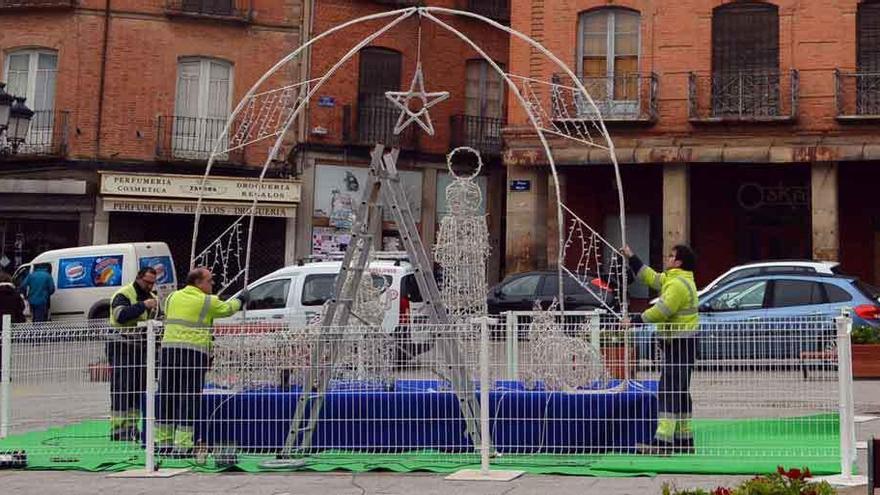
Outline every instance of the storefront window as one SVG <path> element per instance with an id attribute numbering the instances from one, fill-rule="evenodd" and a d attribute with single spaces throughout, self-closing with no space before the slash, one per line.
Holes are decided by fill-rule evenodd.
<path id="1" fill-rule="evenodd" d="M 344 251 L 350 241 L 350 234 L 357 206 L 362 199 L 368 176 L 368 168 L 328 165 L 317 165 L 315 174 L 312 252 L 316 255 Z M 399 171 L 400 178 L 414 218 L 418 225 L 421 216 L 422 194 L 422 173 L 415 171 Z M 383 208 L 383 221 L 385 225 L 383 232 L 383 250 L 398 250 L 403 248 L 397 241 L 396 225 L 392 214 L 387 208 Z"/>

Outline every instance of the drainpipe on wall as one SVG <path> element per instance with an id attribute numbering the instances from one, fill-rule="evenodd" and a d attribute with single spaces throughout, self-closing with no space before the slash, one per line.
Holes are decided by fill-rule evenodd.
<path id="1" fill-rule="evenodd" d="M 109 37 L 110 18 L 111 8 L 111 0 L 105 0 L 103 40 L 102 47 L 100 75 L 99 84 L 99 91 L 97 115 L 96 130 L 96 139 L 95 158 L 100 157 L 101 151 L 101 145 L 102 123 L 103 117 L 104 95 Z"/>

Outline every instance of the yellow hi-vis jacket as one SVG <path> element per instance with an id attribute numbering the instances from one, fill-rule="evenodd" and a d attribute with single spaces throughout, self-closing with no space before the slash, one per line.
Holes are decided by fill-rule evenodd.
<path id="1" fill-rule="evenodd" d="M 196 287 L 189 285 L 182 289 L 174 292 L 165 299 L 165 310 L 166 318 L 162 346 L 166 348 L 186 348 L 206 352 L 210 350 L 212 343 L 212 333 L 211 329 L 214 319 L 230 316 L 241 309 L 241 300 L 233 299 L 223 302 L 218 296 L 206 294 Z"/>
<path id="2" fill-rule="evenodd" d="M 658 333 L 662 338 L 671 338 L 697 333 L 699 320 L 698 307 L 699 303 L 694 279 L 693 272 L 675 268 L 659 274 L 647 265 L 643 265 L 637 275 L 638 279 L 653 289 L 660 291 L 660 296 L 656 304 L 644 311 L 641 316 L 644 322 L 656 324 Z"/>
<path id="3" fill-rule="evenodd" d="M 132 328 L 136 327 L 138 323 L 149 319 L 150 313 L 149 309 L 145 309 L 135 320 L 131 320 L 125 323 L 121 323 L 118 319 L 121 312 L 127 308 L 124 306 L 111 307 L 110 316 L 111 326 L 115 328 Z M 114 293 L 111 299 L 111 303 L 116 300 L 117 296 L 121 295 L 128 299 L 130 305 L 134 305 L 138 303 L 138 295 L 133 283 L 124 286 Z M 152 298 L 157 298 L 155 292 L 151 292 Z"/>

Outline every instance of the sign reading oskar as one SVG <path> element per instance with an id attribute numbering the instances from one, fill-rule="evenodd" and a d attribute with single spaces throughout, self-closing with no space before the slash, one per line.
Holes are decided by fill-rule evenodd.
<path id="1" fill-rule="evenodd" d="M 296 205 L 300 202 L 301 186 L 300 182 L 292 180 L 271 179 L 260 182 L 257 178 L 211 177 L 203 186 L 201 177 L 182 175 L 153 175 L 101 172 L 101 194 L 104 198 L 104 211 L 118 211 L 150 213 L 193 214 L 198 196 L 202 195 L 204 201 L 202 212 L 206 214 L 227 215 L 240 215 L 249 210 L 254 199 L 259 200 L 256 216 L 295 217 Z"/>

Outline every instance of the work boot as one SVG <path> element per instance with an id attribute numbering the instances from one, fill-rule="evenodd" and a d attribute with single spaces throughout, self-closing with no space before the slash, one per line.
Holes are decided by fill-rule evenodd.
<path id="1" fill-rule="evenodd" d="M 140 441 L 140 433 L 135 427 L 131 426 L 116 428 L 112 431 L 111 436 L 112 441 Z"/>
<path id="2" fill-rule="evenodd" d="M 695 448 L 693 438 L 678 438 L 673 441 L 673 454 L 687 455 L 691 455 L 695 454 Z"/>
<path id="3" fill-rule="evenodd" d="M 654 439 L 651 443 L 645 444 L 636 444 L 637 453 L 641 455 L 654 456 L 663 456 L 663 457 L 672 455 L 675 451 L 675 445 L 671 442 Z"/>

